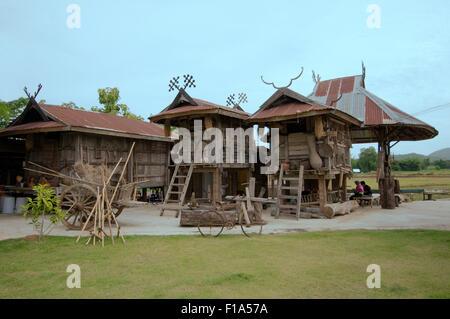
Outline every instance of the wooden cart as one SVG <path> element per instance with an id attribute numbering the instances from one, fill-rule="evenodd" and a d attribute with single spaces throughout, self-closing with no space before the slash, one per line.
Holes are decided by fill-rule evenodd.
<path id="1" fill-rule="evenodd" d="M 147 203 L 135 201 L 133 192 L 138 184 L 148 182 L 144 181 L 125 184 L 121 184 L 129 160 L 134 148 L 135 143 L 133 143 L 122 170 L 120 177 L 114 186 L 110 183 L 115 172 L 122 161 L 121 157 L 112 171 L 99 170 L 92 174 L 81 175 L 75 172 L 76 177 L 67 175 L 48 168 L 30 161 L 28 163 L 39 168 L 40 170 L 25 168 L 27 170 L 56 177 L 63 179 L 62 191 L 59 197 L 59 206 L 67 212 L 62 221 L 68 229 L 74 230 L 91 229 L 94 221 L 90 219 L 100 196 L 102 197 L 102 208 L 109 213 L 102 218 L 107 218 L 111 212 L 113 215 L 114 221 L 121 214 L 124 208 L 144 205 Z"/>
<path id="2" fill-rule="evenodd" d="M 97 193 L 103 193 L 103 187 L 97 186 L 93 183 L 80 183 L 64 188 L 64 189 L 59 197 L 59 204 L 61 208 L 67 211 L 67 213 L 62 221 L 67 228 L 73 230 L 81 230 L 93 209 L 97 201 Z M 112 212 L 116 218 L 121 214 L 124 208 L 134 207 L 144 205 L 147 203 L 132 200 L 133 192 L 136 184 L 128 184 L 118 188 L 117 194 L 111 205 Z M 115 188 L 111 186 L 106 188 L 107 197 L 111 199 Z M 90 228 L 88 224 L 88 229 Z"/>

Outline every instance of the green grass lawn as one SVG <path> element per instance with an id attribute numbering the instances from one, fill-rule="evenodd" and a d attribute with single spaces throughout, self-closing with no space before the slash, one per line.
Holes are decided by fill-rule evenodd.
<path id="1" fill-rule="evenodd" d="M 202 238 L 198 236 L 171 236 L 163 237 L 129 236 L 125 245 L 120 243 L 113 246 L 109 243 L 104 247 L 75 244 L 75 238 L 51 237 L 40 243 L 24 239 L 17 239 L 0 241 L 0 298 L 450 298 L 450 232 L 442 231 L 407 230 L 389 231 L 348 231 L 303 233 L 284 235 L 265 235 L 249 239 L 239 235 L 227 235 L 216 238 Z M 70 289 L 66 287 L 66 269 L 69 264 L 78 264 L 81 268 L 81 289 Z M 374 263 L 381 266 L 381 289 L 370 289 L 366 288 L 367 266 Z"/>

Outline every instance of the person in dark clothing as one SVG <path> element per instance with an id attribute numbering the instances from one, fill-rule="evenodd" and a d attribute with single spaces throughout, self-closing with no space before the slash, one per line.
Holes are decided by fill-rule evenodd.
<path id="1" fill-rule="evenodd" d="M 364 190 L 364 195 L 367 196 L 372 196 L 372 191 L 370 186 L 365 183 L 365 181 L 361 181 L 361 185 L 363 186 Z"/>

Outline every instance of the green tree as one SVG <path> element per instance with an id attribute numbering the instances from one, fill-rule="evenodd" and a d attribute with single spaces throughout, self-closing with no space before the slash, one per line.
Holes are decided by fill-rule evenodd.
<path id="1" fill-rule="evenodd" d="M 120 96 L 118 88 L 113 88 L 107 87 L 103 89 L 98 89 L 98 95 L 99 103 L 103 105 L 102 107 L 91 107 L 92 112 L 93 111 L 107 113 L 109 113 L 135 119 L 144 120 L 141 116 L 131 113 L 127 105 L 125 104 L 119 104 Z"/>
<path id="2" fill-rule="evenodd" d="M 25 107 L 28 103 L 29 99 L 27 98 L 22 97 L 15 100 L 9 101 L 11 102 L 0 101 L 0 128 L 2 128 L 6 127 L 9 123 L 20 115 Z"/>
<path id="3" fill-rule="evenodd" d="M 430 159 L 428 158 L 424 158 L 421 163 L 420 168 L 423 170 L 427 169 L 431 164 Z"/>
<path id="4" fill-rule="evenodd" d="M 368 147 L 370 148 L 365 148 L 361 149 L 361 151 L 359 155 L 358 164 L 362 172 L 368 172 L 376 170 L 378 158 L 377 153 L 374 147 Z"/>
<path id="5" fill-rule="evenodd" d="M 77 106 L 75 102 L 69 101 L 71 102 L 64 102 L 61 104 L 62 106 L 74 109 L 81 110 L 86 110 L 82 107 Z"/>
<path id="6" fill-rule="evenodd" d="M 398 162 L 400 166 L 402 171 L 419 171 L 421 166 L 421 162 L 419 159 L 415 158 L 409 158 Z"/>
<path id="7" fill-rule="evenodd" d="M 355 158 L 351 158 L 351 162 L 352 168 L 357 169 L 361 168 L 359 166 L 359 160 Z"/>
<path id="8" fill-rule="evenodd" d="M 450 168 L 450 160 L 446 160 L 440 159 L 435 161 L 434 160 L 433 165 L 438 167 L 440 169 L 446 169 Z"/>

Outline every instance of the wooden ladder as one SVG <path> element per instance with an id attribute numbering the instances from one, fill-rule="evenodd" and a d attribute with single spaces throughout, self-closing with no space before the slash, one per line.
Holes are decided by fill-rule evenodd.
<path id="1" fill-rule="evenodd" d="M 277 200 L 276 209 L 276 213 L 275 218 L 279 218 L 281 213 L 286 213 L 290 214 L 294 212 L 296 213 L 297 221 L 300 217 L 300 212 L 302 197 L 303 180 L 304 172 L 304 167 L 302 164 L 300 167 L 298 177 L 290 177 L 284 176 L 284 169 L 282 164 L 280 170 L 278 184 Z M 283 194 L 283 190 L 297 190 L 297 194 L 293 195 Z M 284 199 L 293 200 L 293 199 L 297 202 L 294 204 L 284 204 L 282 203 Z M 297 186 L 284 185 L 285 180 L 286 182 L 294 181 L 298 181 Z"/>
<path id="2" fill-rule="evenodd" d="M 188 164 L 189 167 L 187 175 L 178 175 L 180 168 L 180 164 L 177 164 L 174 170 L 164 201 L 160 211 L 160 216 L 163 216 L 165 210 L 173 211 L 177 212 L 175 217 L 177 218 L 181 211 L 187 191 L 192 174 L 194 168 L 194 164 Z M 178 203 L 178 208 L 172 208 L 167 206 L 168 203 L 174 203 Z M 171 195 L 175 195 L 179 198 L 176 200 L 170 199 Z M 174 187 L 176 188 L 174 191 Z"/>

